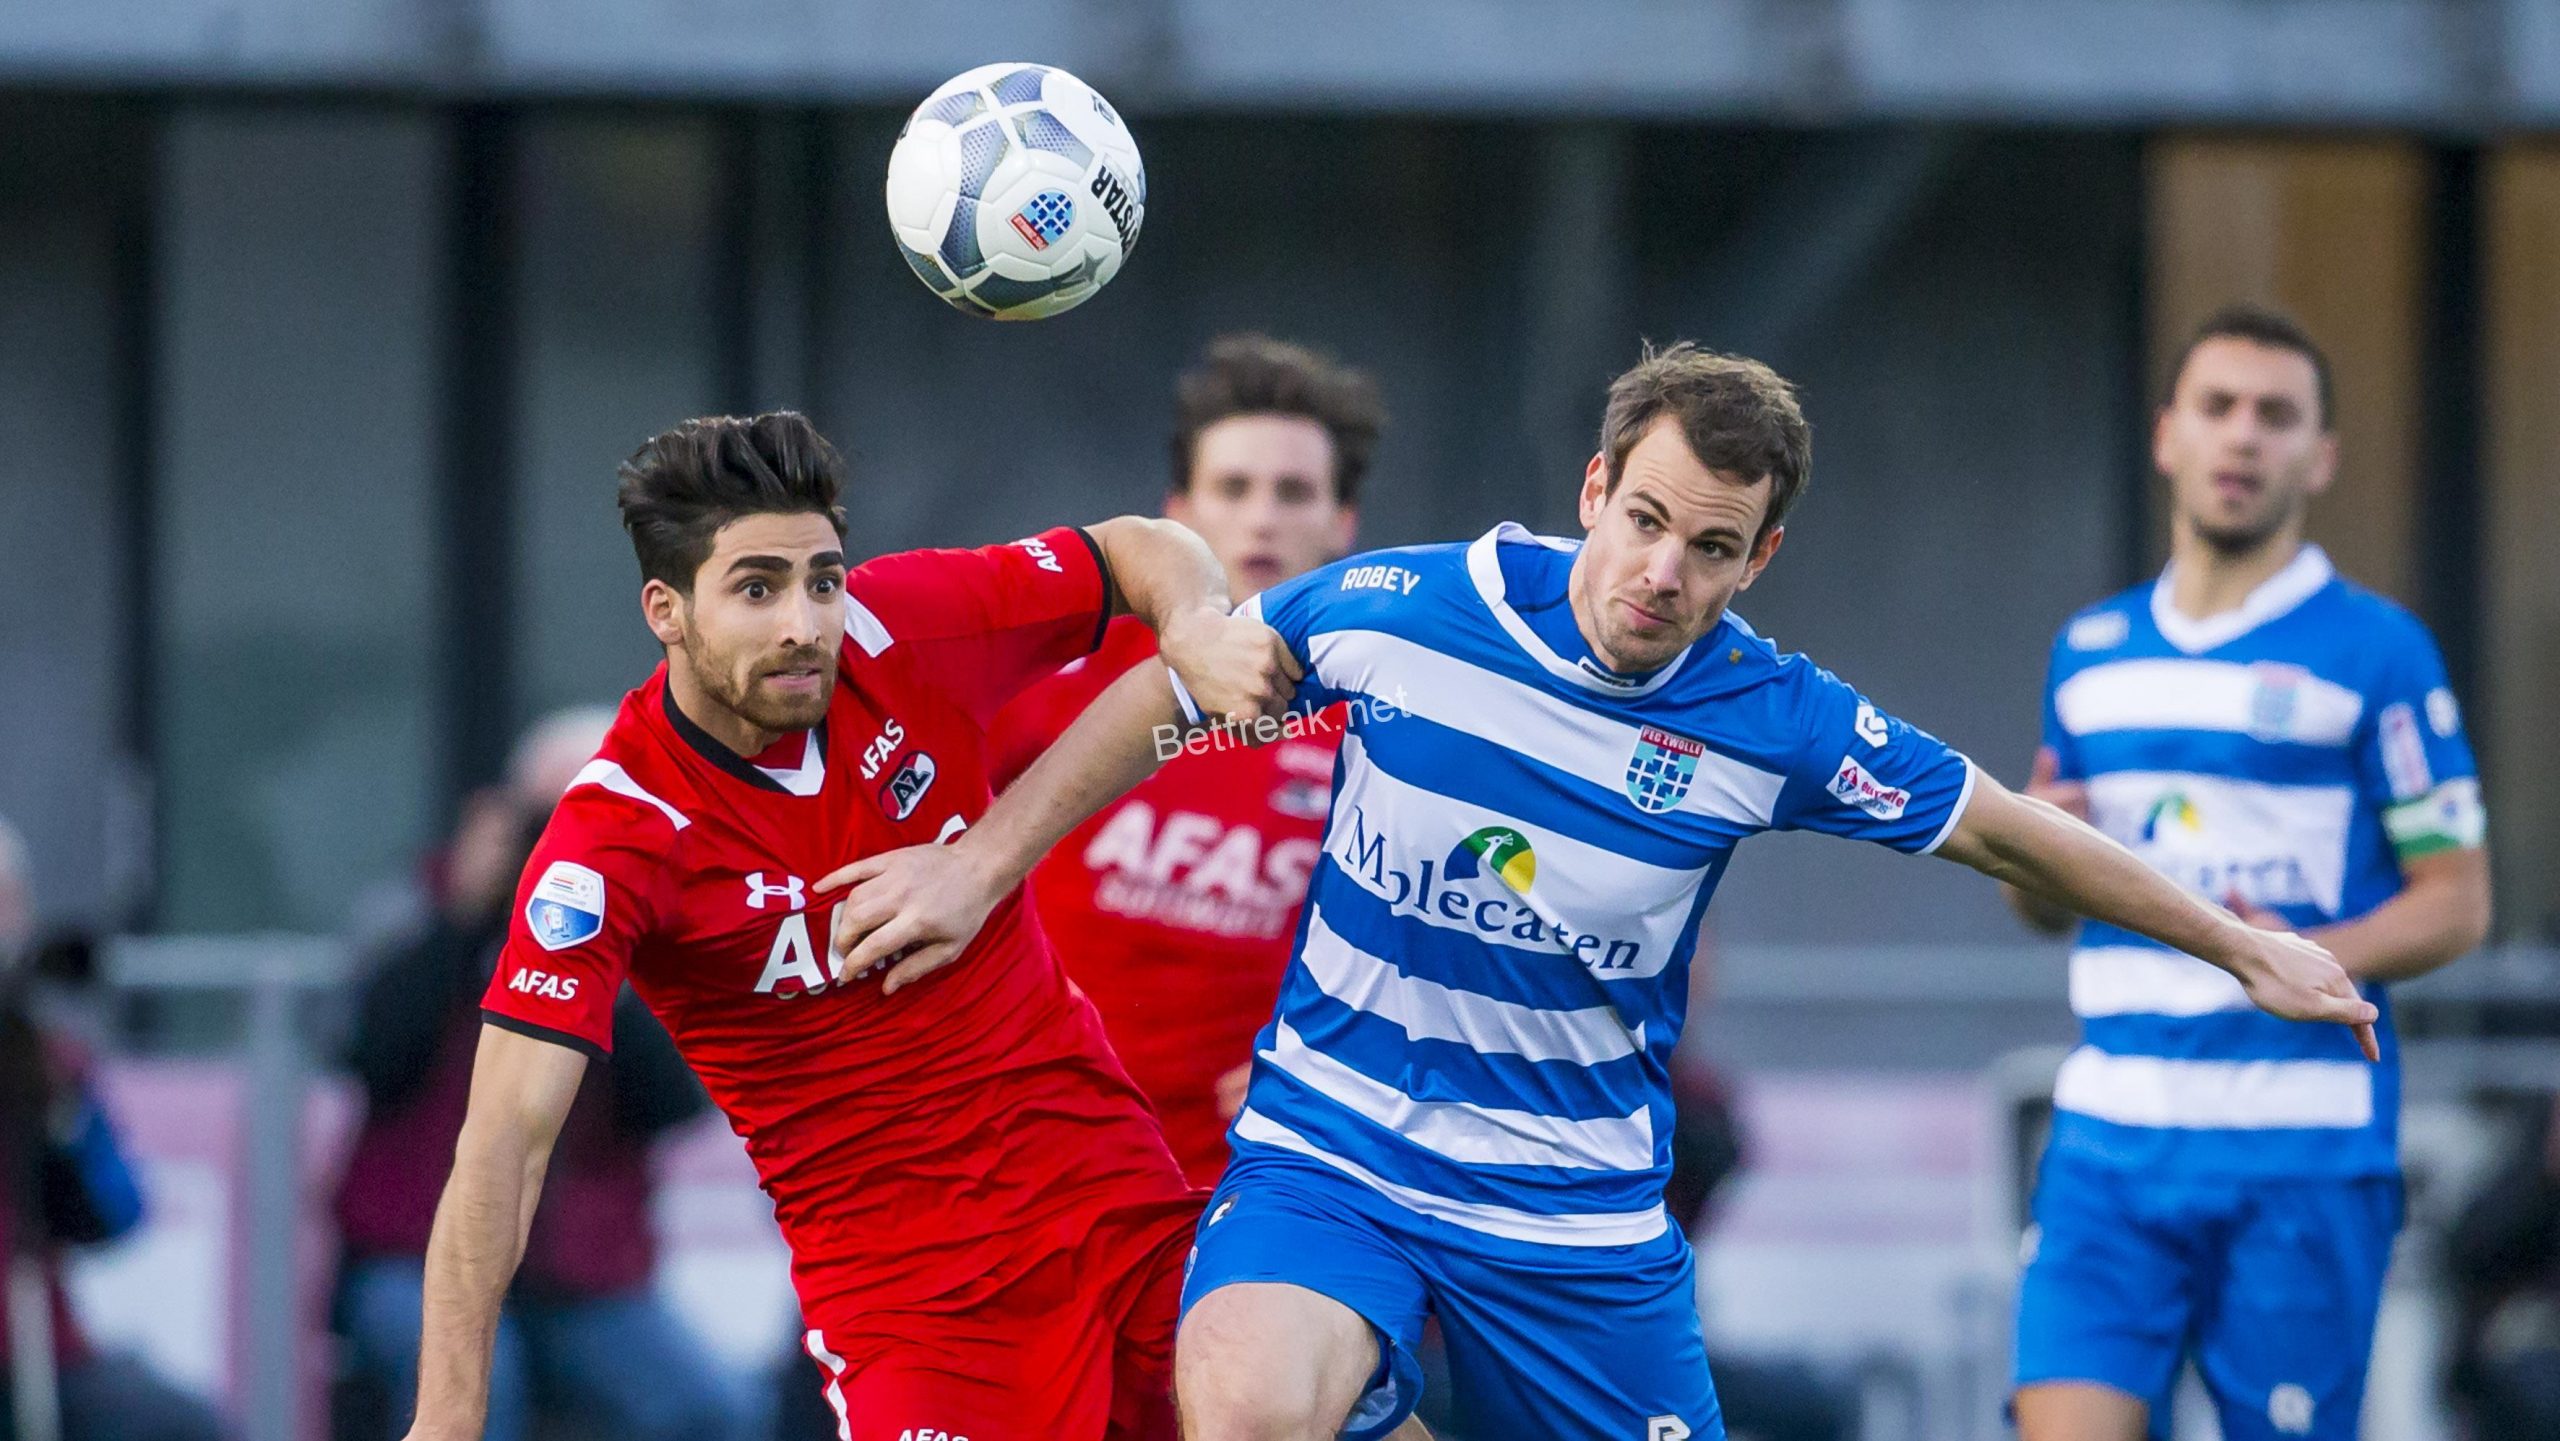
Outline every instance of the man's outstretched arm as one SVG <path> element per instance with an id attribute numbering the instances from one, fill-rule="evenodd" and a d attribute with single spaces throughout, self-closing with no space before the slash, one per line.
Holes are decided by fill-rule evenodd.
<path id="1" fill-rule="evenodd" d="M 1182 680 L 1205 714 L 1243 722 L 1262 715 L 1277 715 L 1286 707 L 1300 669 L 1280 639 L 1261 623 L 1232 615 L 1224 571 L 1204 540 L 1176 521 L 1123 515 L 1085 528 L 1103 557 L 1112 589 L 1111 612 L 1136 615 L 1155 631 L 1164 661 Z"/>
<path id="2" fill-rule="evenodd" d="M 467 1116 L 457 1143 L 454 1166 L 436 1213 L 426 1260 L 417 1403 L 409 1441 L 478 1441 L 485 1425 L 492 1353 L 503 1297 L 520 1262 L 551 1151 L 583 1078 L 587 1057 L 563 1046 L 488 1024 L 483 1028 L 474 1064 Z"/>
<path id="3" fill-rule="evenodd" d="M 915 846 L 862 859 L 820 880 L 819 892 L 852 886 L 837 915 L 830 943 L 847 976 L 859 976 L 884 961 L 900 957 L 884 978 L 883 993 L 892 992 L 956 958 L 995 906 L 1067 832 L 1155 771 L 1171 753 L 1162 738 L 1183 736 L 1184 722 L 1163 664 L 1151 660 L 1134 667 L 1107 687 L 1062 735 L 994 801 L 980 819 L 947 846 Z"/>
<path id="4" fill-rule="evenodd" d="M 2379 1057 L 2372 1026 L 2379 1012 L 2358 994 L 2348 974 L 2325 949 L 2294 934 L 2256 928 L 2179 888 L 2117 843 L 2053 805 L 2011 792 L 1989 777 L 1977 774 L 1970 802 L 1938 853 L 2046 902 L 2152 938 L 2233 973 L 2259 1008 L 2288 1019 L 2353 1025 L 2369 1059 Z"/>

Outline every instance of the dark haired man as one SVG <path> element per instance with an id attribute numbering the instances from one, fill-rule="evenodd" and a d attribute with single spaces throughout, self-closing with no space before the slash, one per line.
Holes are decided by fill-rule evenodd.
<path id="1" fill-rule="evenodd" d="M 999 911 L 960 975 L 922 986 L 907 962 L 874 979 L 829 952 L 823 874 L 847 857 L 960 835 L 988 802 L 982 727 L 1016 689 L 1094 647 L 1113 614 L 1138 614 L 1207 705 L 1246 717 L 1285 696 L 1288 657 L 1265 628 L 1228 613 L 1215 557 L 1179 525 L 1130 517 L 980 549 L 893 554 L 847 570 L 838 456 L 802 417 L 691 421 L 651 440 L 621 470 L 620 508 L 644 573 L 641 608 L 667 660 L 623 705 L 600 751 L 561 800 L 524 871 L 485 1010 L 467 1115 L 429 1249 L 416 1438 L 477 1438 L 500 1299 L 520 1257 L 546 1159 L 588 1059 L 610 1048 L 613 999 L 627 977 L 744 1139 L 789 1245 L 811 1353 L 847 1440 L 1085 1441 L 1142 1434 L 1161 1401 L 1184 1233 L 1198 1206 L 1145 1107 L 1018 900 Z"/>
<path id="2" fill-rule="evenodd" d="M 1066 837 L 1031 878 L 1031 899 L 1069 974 L 1100 1010 L 1115 1050 L 1157 1111 L 1176 1156 L 1195 1184 L 1214 1185 L 1227 1160 L 1226 1127 L 1240 1105 L 1255 1033 L 1271 1013 L 1322 832 L 1340 725 L 1328 716 L 1271 747 L 1232 746 L 1178 758 Z M 1218 338 L 1179 383 L 1166 514 L 1199 533 L 1218 557 L 1237 601 L 1348 553 L 1359 492 L 1385 413 L 1369 378 L 1305 349 L 1252 334 Z M 1156 653 L 1154 636 L 1134 618 L 1115 622 L 1101 648 L 1015 700 L 998 720 L 995 748 L 1000 784 L 1018 774 L 1115 678 Z"/>
<path id="3" fill-rule="evenodd" d="M 1737 842 L 1767 829 L 1806 828 L 1948 857 L 2227 966 L 2268 1009 L 2357 1025 L 2374 1016 L 2324 951 L 2199 902 L 2082 823 L 2010 792 L 1802 657 L 1780 653 L 1725 607 L 1778 553 L 1784 517 L 1809 474 L 1810 437 L 1790 386 L 1763 364 L 1681 345 L 1651 354 L 1612 384 L 1599 447 L 1581 479 L 1579 543 L 1503 526 L 1470 544 L 1422 546 L 1352 558 L 1268 590 L 1242 610 L 1275 626 L 1305 668 L 1300 706 L 1344 705 L 1348 717 L 1325 841 L 1276 1015 L 1261 1036 L 1231 1165 L 1208 1206 L 1187 1284 L 1176 1376 L 1188 1441 L 1299 1441 L 1386 1433 L 1415 1401 L 1413 1345 L 1428 1312 L 1446 1334 L 1462 1430 L 1543 1441 L 1685 1441 L 1722 1435 L 1696 1314 L 1692 1255 L 1661 1202 L 1673 1134 L 1668 1062 L 1683 1020 L 1690 949 L 1701 913 Z M 906 850 L 865 863 L 839 939 L 853 958 L 967 936 L 1058 833 L 1153 766 L 1153 728 L 1176 719 L 1175 690 L 1143 667 L 1118 681 L 955 848 Z"/>
<path id="4" fill-rule="evenodd" d="M 2096 920 L 2080 924 L 2069 986 L 2085 1042 L 2062 1064 L 2019 1304 L 2015 1408 L 2023 1441 L 2131 1441 L 2162 1434 L 2180 1363 L 2191 1356 L 2217 1404 L 2225 1437 L 2353 1437 L 2401 1198 L 2396 1153 L 2398 1066 L 2382 984 L 2426 974 L 2480 943 L 2489 921 L 2489 873 L 2477 776 L 2440 656 L 2422 624 L 2393 603 L 2342 580 L 2302 532 L 2307 504 L 2331 485 L 2338 453 L 2327 359 L 2289 317 L 2241 305 L 2209 316 L 2180 355 L 2154 429 L 2154 461 L 2172 487 L 2172 560 L 2161 577 L 2080 611 L 2056 638 L 2031 794 L 2089 820 L 2169 878 L 2265 927 L 2307 930 L 2382 1009 L 2383 1063 L 2367 1067 L 2331 1028 L 2289 1026 L 2254 1013 L 2230 977 L 2174 947 Z M 2029 921 L 2057 933 L 2073 918 L 2019 896 Z"/>

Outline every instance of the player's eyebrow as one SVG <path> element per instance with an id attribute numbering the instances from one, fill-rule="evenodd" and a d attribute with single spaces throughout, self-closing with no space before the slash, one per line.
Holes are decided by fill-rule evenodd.
<path id="1" fill-rule="evenodd" d="M 1670 513 L 1664 503 L 1640 486 L 1632 486 L 1629 493 L 1630 504 L 1640 506 L 1648 510 L 1655 519 L 1668 522 Z"/>
<path id="2" fill-rule="evenodd" d="M 742 571 L 765 571 L 789 574 L 793 568 L 793 562 L 785 557 L 768 554 L 749 554 L 734 558 L 727 570 L 732 574 Z M 811 570 L 844 569 L 844 554 L 839 549 L 814 553 L 807 561 Z"/>

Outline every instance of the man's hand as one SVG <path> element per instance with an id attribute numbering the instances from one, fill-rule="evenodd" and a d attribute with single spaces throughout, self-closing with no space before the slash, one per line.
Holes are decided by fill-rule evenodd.
<path id="1" fill-rule="evenodd" d="M 2368 1061 L 2381 1059 L 2375 1029 L 2378 1009 L 2363 998 L 2343 967 L 2321 946 L 2288 930 L 2265 928 L 2252 923 L 2235 949 L 2233 970 L 2251 1001 L 2263 1011 L 2291 1020 L 2350 1024 Z"/>
<path id="2" fill-rule="evenodd" d="M 1161 656 L 1203 712 L 1203 719 L 1247 723 L 1261 717 L 1277 717 L 1285 713 L 1303 671 L 1280 634 L 1256 619 L 1203 608 L 1178 617 L 1158 632 Z"/>
<path id="3" fill-rule="evenodd" d="M 966 833 L 954 843 L 912 846 L 861 859 L 822 878 L 815 889 L 822 895 L 850 886 L 836 914 L 830 941 L 831 956 L 841 957 L 835 972 L 845 979 L 857 979 L 887 963 L 882 992 L 889 995 L 956 960 L 983 925 L 1007 887 L 994 885 L 967 845 Z"/>
<path id="4" fill-rule="evenodd" d="M 2249 926 L 2226 911 L 2185 891 L 2119 844 L 2050 803 L 2022 796 L 1977 773 L 1970 801 L 1936 854 L 1966 864 L 2039 901 L 2107 922 L 2218 966 L 2239 980 L 2253 1005 L 2283 1018 L 2350 1025 L 2369 1059 L 2379 1057 L 2373 1026 L 2379 1010 L 2359 995 L 2350 976 L 2327 949 L 2301 936 Z"/>
<path id="5" fill-rule="evenodd" d="M 2089 820 L 2088 787 L 2084 781 L 2058 779 L 2059 760 L 2054 748 L 2047 746 L 2038 748 L 2031 770 L 2031 774 L 2023 795 L 2051 804 L 2084 823 Z"/>

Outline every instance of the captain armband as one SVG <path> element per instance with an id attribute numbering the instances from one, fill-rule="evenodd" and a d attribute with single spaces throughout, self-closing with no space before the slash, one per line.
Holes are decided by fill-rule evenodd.
<path id="1" fill-rule="evenodd" d="M 2486 815 L 2477 780 L 2466 778 L 2445 781 L 2424 794 L 2389 807 L 2383 814 L 2386 831 L 2400 860 L 2405 862 L 2443 851 L 2479 847 L 2485 843 Z"/>

